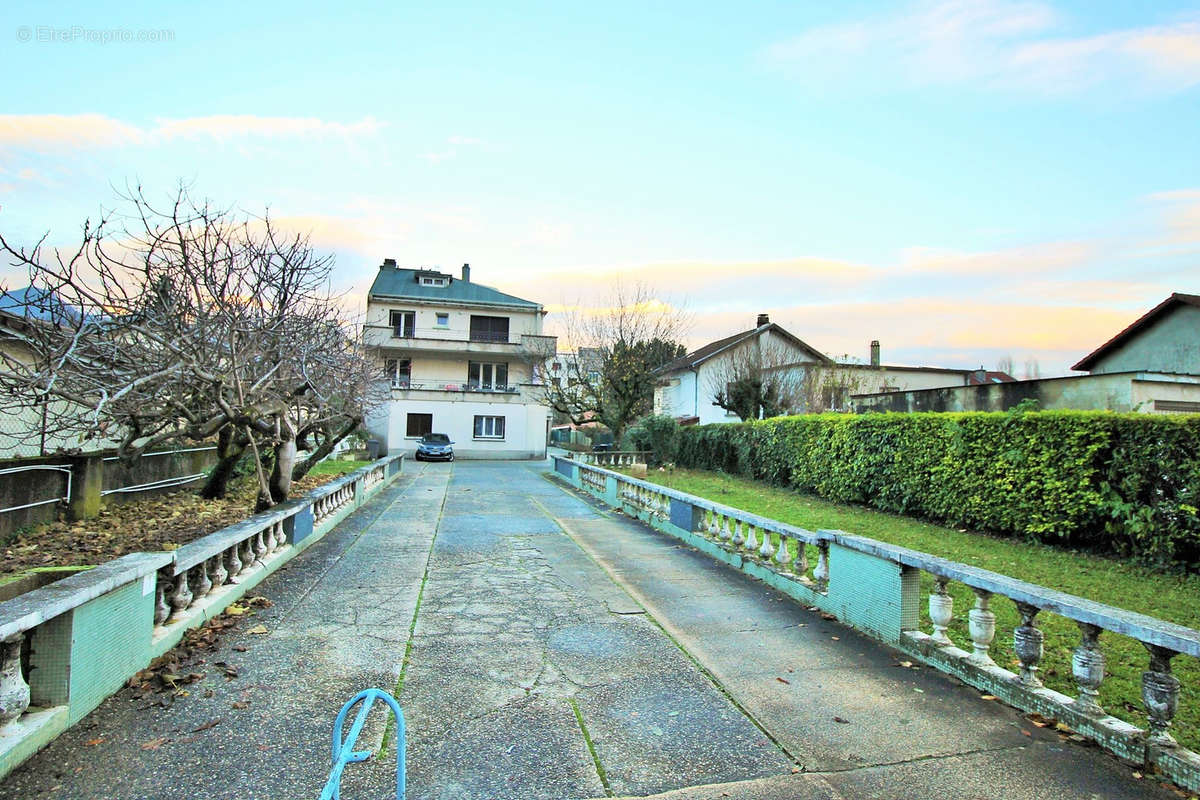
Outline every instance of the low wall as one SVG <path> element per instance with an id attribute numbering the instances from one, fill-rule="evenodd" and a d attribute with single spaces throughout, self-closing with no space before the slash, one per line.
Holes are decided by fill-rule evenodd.
<path id="1" fill-rule="evenodd" d="M 0 537 L 24 526 L 54 521 L 65 508 L 74 518 L 92 516 L 104 505 L 117 505 L 184 487 L 198 485 L 203 475 L 217 460 L 216 447 L 198 447 L 144 454 L 133 466 L 126 467 L 114 456 L 98 453 L 76 456 L 52 456 L 0 461 L 0 533 Z"/>
<path id="2" fill-rule="evenodd" d="M 1168 732 L 1182 689 L 1171 669 L 1171 660 L 1180 655 L 1200 657 L 1200 631 L 1095 602 L 977 568 L 837 530 L 810 531 L 556 455 L 553 476 L 814 608 L 836 616 L 840 621 L 1023 710 L 1058 719 L 1125 760 L 1158 770 L 1186 789 L 1200 790 L 1200 755 L 1178 745 Z M 1105 631 L 1134 638 L 1142 643 L 1150 656 L 1141 681 L 1147 726 L 1143 729 L 1107 714 L 1097 701 L 1106 661 L 1098 639 Z M 1080 629 L 1080 642 L 1073 654 L 1073 675 L 1079 690 L 1075 698 L 1046 688 L 1036 676 L 1044 642 L 1037 615 L 1054 614 L 1072 620 Z M 1020 661 L 1017 673 L 996 664 L 988 654 L 995 635 L 995 617 L 989 606 L 996 595 L 1014 601 L 1023 620 L 1014 633 L 1014 648 Z M 945 590 L 952 581 L 968 586 L 977 598 L 968 615 L 971 642 L 961 649 L 946 634 L 954 616 L 953 599 Z M 932 631 L 920 631 L 920 572 L 930 573 L 935 587 L 928 600 Z"/>
<path id="3" fill-rule="evenodd" d="M 854 412 L 985 412 L 1006 411 L 1026 400 L 1035 400 L 1041 410 L 1108 410 L 1118 412 L 1164 413 L 1164 409 L 1156 407 L 1155 400 L 1200 403 L 1200 376 L 1170 375 L 1140 372 L 1122 372 L 1037 379 L 1000 383 L 854 395 L 850 400 Z"/>
<path id="4" fill-rule="evenodd" d="M 0 603 L 0 778 L 92 710 L 158 656 L 175 646 L 187 630 L 218 614 L 332 528 L 400 474 L 404 456 L 393 456 L 373 463 L 295 499 L 185 545 L 172 552 L 130 554 Z"/>

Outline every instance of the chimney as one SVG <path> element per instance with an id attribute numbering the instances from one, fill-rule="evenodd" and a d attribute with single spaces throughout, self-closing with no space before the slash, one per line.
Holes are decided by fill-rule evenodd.
<path id="1" fill-rule="evenodd" d="M 879 340 L 872 340 L 870 343 L 870 365 L 874 367 L 880 367 L 880 344 Z"/>
<path id="2" fill-rule="evenodd" d="M 769 316 L 767 313 L 760 313 L 757 317 L 756 327 L 760 327 L 766 325 L 770 323 Z"/>
<path id="3" fill-rule="evenodd" d="M 468 263 L 464 263 L 462 267 L 461 280 L 464 282 L 470 282 L 470 267 Z"/>
<path id="4" fill-rule="evenodd" d="M 382 268 L 386 268 L 397 269 L 397 264 L 395 258 L 385 258 L 382 265 Z"/>

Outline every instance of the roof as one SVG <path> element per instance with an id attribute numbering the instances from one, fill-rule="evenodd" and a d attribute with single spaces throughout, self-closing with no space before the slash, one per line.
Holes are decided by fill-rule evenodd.
<path id="1" fill-rule="evenodd" d="M 30 286 L 0 293 L 0 314 L 15 318 L 72 324 L 80 320 L 81 314 L 78 308 L 64 303 L 56 293 Z"/>
<path id="2" fill-rule="evenodd" d="M 380 268 L 369 290 L 369 299 L 392 298 L 416 300 L 430 302 L 445 302 L 517 307 L 532 310 L 541 310 L 540 304 L 503 293 L 493 288 L 469 281 L 465 281 L 430 270 L 417 270 L 391 267 L 385 265 Z M 418 274 L 428 276 L 436 275 L 449 278 L 448 286 L 422 286 L 417 279 Z"/>
<path id="3" fill-rule="evenodd" d="M 1156 306 L 1074 365 L 1072 370 L 1090 371 L 1099 360 L 1123 345 L 1171 311 L 1182 305 L 1200 306 L 1200 295 L 1172 293 L 1168 298 Z"/>
<path id="4" fill-rule="evenodd" d="M 769 332 L 778 334 L 799 348 L 811 353 L 817 361 L 832 364 L 833 360 L 819 352 L 775 323 L 768 323 L 746 331 L 715 341 L 671 361 L 658 368 L 655 373 L 664 374 L 694 368 L 730 348 L 759 335 Z"/>
<path id="5" fill-rule="evenodd" d="M 1016 379 L 1008 373 L 1001 371 L 969 370 L 967 373 L 967 380 L 966 385 L 983 385 L 995 383 L 1005 383 L 1016 382 Z"/>

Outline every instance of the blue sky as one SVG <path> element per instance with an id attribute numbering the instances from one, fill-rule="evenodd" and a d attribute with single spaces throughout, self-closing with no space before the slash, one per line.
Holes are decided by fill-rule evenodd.
<path id="1" fill-rule="evenodd" d="M 885 361 L 968 367 L 1037 358 L 1043 373 L 1059 373 L 1172 291 L 1200 292 L 1200 5 L 1192 3 L 1003 2 L 999 0 L 936 0 L 898 3 L 518 3 L 358 4 L 350 11 L 322 5 L 220 3 L 174 8 L 153 4 L 7 4 L 0 12 L 0 61 L 8 78 L 0 110 L 0 232 L 21 242 L 46 232 L 63 244 L 129 180 L 163 196 L 182 178 L 219 203 L 272 214 L 338 255 L 338 284 L 358 300 L 384 256 L 406 265 L 473 265 L 473 279 L 558 308 L 600 304 L 613 281 L 644 281 L 692 316 L 691 345 L 744 329 L 763 311 L 820 350 L 865 356 L 869 339 L 883 340 Z M 132 41 L 93 41 L 115 30 Z"/>

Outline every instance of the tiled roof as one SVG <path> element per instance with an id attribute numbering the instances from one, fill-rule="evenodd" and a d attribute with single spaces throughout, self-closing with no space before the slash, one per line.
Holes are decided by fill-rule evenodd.
<path id="1" fill-rule="evenodd" d="M 967 385 L 983 385 L 995 383 L 1003 383 L 1016 382 L 1016 379 L 1007 373 L 1002 371 L 995 371 L 973 370 L 967 371 Z"/>
<path id="2" fill-rule="evenodd" d="M 417 278 L 418 273 L 426 275 L 441 275 L 429 270 L 416 270 L 385 266 L 380 268 L 369 290 L 369 299 L 389 298 L 406 299 L 434 302 L 439 301 L 498 306 L 510 306 L 539 311 L 540 304 L 503 293 L 493 288 L 469 281 L 465 281 L 448 276 L 448 286 L 433 286 L 421 285 Z"/>
<path id="3" fill-rule="evenodd" d="M 655 373 L 664 374 L 695 367 L 727 349 L 751 338 L 769 331 L 782 336 L 798 347 L 810 353 L 818 362 L 833 363 L 830 359 L 774 323 L 768 323 L 705 345 L 658 368 Z"/>
<path id="4" fill-rule="evenodd" d="M 1200 307 L 1200 296 L 1181 293 L 1172 293 L 1168 298 L 1145 314 L 1084 358 L 1072 367 L 1073 370 L 1090 371 L 1098 361 L 1112 350 L 1124 344 L 1156 321 L 1160 317 L 1179 305 L 1190 305 Z"/>
<path id="5" fill-rule="evenodd" d="M 58 294 L 30 286 L 0 293 L 0 313 L 11 317 L 72 324 L 78 321 L 81 317 L 79 308 L 63 303 Z"/>

